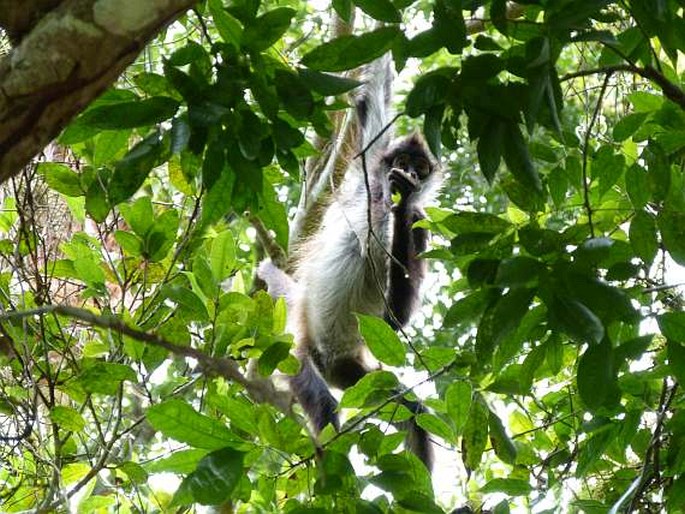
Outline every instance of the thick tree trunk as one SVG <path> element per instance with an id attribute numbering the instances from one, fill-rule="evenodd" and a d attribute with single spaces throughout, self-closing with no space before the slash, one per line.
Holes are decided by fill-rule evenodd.
<path id="1" fill-rule="evenodd" d="M 20 17 L 12 16 L 11 12 L 26 9 L 24 0 L 0 0 L 4 15 L 0 17 L 0 21 L 8 31 L 18 33 L 26 29 L 28 23 L 36 23 L 15 49 L 0 62 L 0 183 L 15 174 L 24 166 L 67 125 L 69 121 L 112 84 L 140 52 L 151 38 L 195 3 L 195 0 L 64 0 L 36 22 L 31 16 Z M 58 3 L 34 0 L 33 4 L 47 5 Z"/>

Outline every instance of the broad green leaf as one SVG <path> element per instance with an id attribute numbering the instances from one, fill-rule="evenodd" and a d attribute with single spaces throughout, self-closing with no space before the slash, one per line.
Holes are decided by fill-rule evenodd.
<path id="1" fill-rule="evenodd" d="M 100 133 L 95 139 L 95 144 L 93 151 L 92 163 L 94 167 L 97 167 L 108 164 L 122 157 L 128 148 L 128 144 L 132 131 L 130 130 L 118 130 L 116 131 L 105 131 Z"/>
<path id="2" fill-rule="evenodd" d="M 385 54 L 391 47 L 395 39 L 399 36 L 400 32 L 397 27 L 383 27 L 359 36 L 351 35 L 345 35 L 328 42 L 324 43 L 303 56 L 302 63 L 310 69 L 318 71 L 342 71 L 355 68 L 371 61 Z"/>
<path id="3" fill-rule="evenodd" d="M 258 360 L 258 367 L 259 371 L 262 376 L 270 376 L 280 363 L 290 355 L 291 344 L 284 342 L 276 342 L 266 348 Z"/>
<path id="4" fill-rule="evenodd" d="M 127 461 L 118 466 L 117 469 L 123 472 L 128 476 L 130 481 L 135 484 L 145 484 L 148 478 L 148 474 L 143 467 L 136 463 L 131 461 Z"/>
<path id="5" fill-rule="evenodd" d="M 272 130 L 275 144 L 278 148 L 286 150 L 299 146 L 304 142 L 304 136 L 299 130 L 280 118 L 273 119 Z"/>
<path id="6" fill-rule="evenodd" d="M 509 496 L 528 496 L 532 491 L 532 487 L 528 481 L 520 479 L 495 478 L 486 483 L 480 490 L 483 493 L 497 493 L 495 492 L 503 493 Z"/>
<path id="7" fill-rule="evenodd" d="M 471 406 L 473 393 L 471 385 L 467 382 L 463 381 L 457 381 L 449 385 L 445 393 L 445 401 L 448 415 L 450 416 L 454 423 L 457 433 L 460 434 L 463 426 L 468 418 L 468 414 Z"/>
<path id="8" fill-rule="evenodd" d="M 516 461 L 517 451 L 512 440 L 508 434 L 501 420 L 494 412 L 490 411 L 489 414 L 489 434 L 491 444 L 498 458 L 504 462 L 513 465 Z"/>
<path id="9" fill-rule="evenodd" d="M 474 233 L 499 234 L 513 227 L 511 223 L 497 216 L 487 213 L 481 213 L 464 211 L 455 213 L 442 220 L 441 223 L 448 229 L 455 234 Z"/>
<path id="10" fill-rule="evenodd" d="M 209 314 L 205 305 L 201 298 L 194 292 L 186 287 L 176 286 L 164 286 L 163 291 L 167 298 L 173 301 L 177 304 L 177 308 L 184 314 L 192 319 L 199 321 L 209 321 Z"/>
<path id="11" fill-rule="evenodd" d="M 73 462 L 65 465 L 60 474 L 62 483 L 65 485 L 69 485 L 74 484 L 86 476 L 92 469 L 91 465 L 85 462 Z"/>
<path id="12" fill-rule="evenodd" d="M 349 22 L 351 20 L 352 8 L 352 0 L 332 0 L 332 5 L 336 12 L 345 22 Z"/>
<path id="13" fill-rule="evenodd" d="M 85 428 L 86 422 L 80 413 L 71 407 L 63 406 L 54 406 L 50 412 L 50 417 L 54 423 L 58 425 L 62 430 L 73 432 L 79 432 Z"/>
<path id="14" fill-rule="evenodd" d="M 674 260 L 681 265 L 685 265 L 685 212 L 664 209 L 657 215 L 657 223 L 661 233 L 664 246 Z"/>
<path id="15" fill-rule="evenodd" d="M 209 451 L 202 449 L 177 450 L 167 457 L 149 461 L 144 465 L 144 469 L 151 474 L 156 473 L 169 472 L 177 474 L 189 474 L 196 469 L 199 462 Z"/>
<path id="16" fill-rule="evenodd" d="M 394 495 L 398 499 L 404 499 L 419 494 L 424 495 L 425 499 L 432 502 L 433 494 L 431 479 L 427 470 L 415 455 L 408 453 L 392 454 L 384 455 L 377 460 L 376 465 L 380 469 L 380 474 L 373 476 L 371 482 Z"/>
<path id="17" fill-rule="evenodd" d="M 439 437 L 451 444 L 455 442 L 455 434 L 451 427 L 443 420 L 434 414 L 428 413 L 421 413 L 416 416 L 416 423 L 426 431 Z"/>
<path id="18" fill-rule="evenodd" d="M 232 233 L 228 229 L 220 233 L 212 240 L 210 254 L 209 258 L 212 274 L 216 283 L 220 283 L 230 276 L 235 267 L 236 259 L 236 251 Z"/>
<path id="19" fill-rule="evenodd" d="M 522 287 L 536 285 L 539 279 L 539 275 L 544 269 L 544 265 L 539 261 L 530 257 L 522 256 L 519 256 L 501 261 L 497 269 L 497 274 L 495 280 L 495 284 L 505 287 Z"/>
<path id="20" fill-rule="evenodd" d="M 340 402 L 340 407 L 351 408 L 359 408 L 382 401 L 395 392 L 399 384 L 398 380 L 392 373 L 385 371 L 376 371 L 366 375 L 353 386 L 345 390 Z"/>
<path id="21" fill-rule="evenodd" d="M 600 319 L 589 309 L 579 301 L 556 295 L 550 299 L 545 299 L 549 314 L 550 322 L 581 342 L 598 343 L 604 336 L 604 327 Z"/>
<path id="22" fill-rule="evenodd" d="M 524 138 L 518 125 L 514 123 L 509 123 L 507 127 L 506 134 L 504 138 L 503 157 L 508 168 L 517 181 L 523 186 L 533 191 L 538 192 L 542 190 L 542 186 L 539 175 L 534 167 L 527 148 Z"/>
<path id="23" fill-rule="evenodd" d="M 78 385 L 86 392 L 108 395 L 112 395 L 116 394 L 121 383 L 125 380 L 136 383 L 137 381 L 137 376 L 134 370 L 129 366 L 122 364 L 101 361 L 97 361 L 84 367 L 76 379 Z"/>
<path id="24" fill-rule="evenodd" d="M 340 77 L 336 75 L 314 71 L 306 68 L 298 68 L 298 72 L 301 78 L 308 86 L 312 90 L 324 96 L 333 96 L 342 94 L 362 85 L 362 82 L 345 77 Z"/>
<path id="25" fill-rule="evenodd" d="M 682 344 L 685 344 L 685 313 L 681 312 L 668 312 L 659 316 L 658 321 L 662 334 L 668 339 L 673 340 Z"/>
<path id="26" fill-rule="evenodd" d="M 311 117 L 314 109 L 314 101 L 308 85 L 296 74 L 292 72 L 284 70 L 276 70 L 276 89 L 283 105 L 288 113 L 297 119 L 307 119 Z"/>
<path id="27" fill-rule="evenodd" d="M 179 219 L 178 212 L 174 209 L 168 209 L 159 216 L 155 221 L 152 227 L 147 234 L 144 243 L 144 250 L 148 259 L 151 262 L 158 262 L 164 259 L 173 245 L 175 241 L 179 224 Z"/>
<path id="28" fill-rule="evenodd" d="M 143 251 L 143 241 L 135 234 L 125 231 L 117 230 L 114 234 L 114 238 L 124 251 L 129 254 L 137 257 L 142 255 Z"/>
<path id="29" fill-rule="evenodd" d="M 239 439 L 221 422 L 199 413 L 183 400 L 177 399 L 170 399 L 149 408 L 146 415 L 148 421 L 155 430 L 159 431 L 166 436 L 180 442 L 185 443 L 194 448 L 217 450 L 228 446 L 239 449 L 245 447 L 245 443 Z"/>
<path id="30" fill-rule="evenodd" d="M 650 195 L 649 178 L 647 172 L 639 164 L 634 164 L 627 169 L 625 174 L 626 188 L 631 201 L 635 209 L 642 209 L 650 199 Z"/>
<path id="31" fill-rule="evenodd" d="M 361 314 L 357 314 L 360 332 L 371 352 L 380 362 L 393 366 L 400 366 L 404 364 L 406 359 L 404 346 L 397 335 L 388 324 L 381 319 L 376 317 Z"/>
<path id="32" fill-rule="evenodd" d="M 240 46 L 243 30 L 240 22 L 224 9 L 221 0 L 209 0 L 208 6 L 217 29 L 223 40 L 238 49 Z"/>
<path id="33" fill-rule="evenodd" d="M 576 477 L 583 477 L 589 472 L 594 464 L 600 459 L 614 439 L 615 435 L 614 430 L 604 429 L 590 436 L 583 445 L 578 456 L 576 472 Z"/>
<path id="34" fill-rule="evenodd" d="M 592 412 L 602 407 L 612 408 L 618 404 L 620 397 L 613 350 L 610 341 L 605 338 L 600 344 L 590 344 L 579 360 L 577 377 L 578 389 L 580 395 L 584 402 Z"/>
<path id="35" fill-rule="evenodd" d="M 187 477 L 184 481 L 192 493 L 194 499 L 202 505 L 219 505 L 228 499 L 244 475 L 243 462 L 245 454 L 230 448 L 222 448 L 208 454 L 200 460 L 196 470 Z"/>
<path id="36" fill-rule="evenodd" d="M 671 340 L 667 341 L 667 351 L 669 368 L 679 383 L 685 383 L 685 346 L 678 342 Z"/>
<path id="37" fill-rule="evenodd" d="M 154 223 L 154 215 L 151 196 L 142 196 L 130 204 L 120 204 L 119 210 L 127 224 L 130 226 L 134 233 L 141 237 L 145 236 Z"/>
<path id="38" fill-rule="evenodd" d="M 157 133 L 154 133 L 138 143 L 116 164 L 115 169 L 109 184 L 108 196 L 111 207 L 130 198 L 144 182 L 152 168 L 157 165 L 162 151 L 162 142 Z"/>
<path id="39" fill-rule="evenodd" d="M 656 221 L 652 215 L 644 211 L 638 211 L 633 219 L 631 220 L 629 232 L 630 242 L 633 249 L 646 265 L 651 265 L 657 253 L 658 249 L 657 230 Z"/>
<path id="40" fill-rule="evenodd" d="M 80 124 L 101 130 L 113 130 L 133 128 L 153 125 L 169 119 L 175 114 L 179 106 L 179 102 L 171 98 L 162 96 L 139 100 L 99 106 L 89 110 L 80 117 Z"/>
<path id="41" fill-rule="evenodd" d="M 390 0 L 353 0 L 356 5 L 363 11 L 374 19 L 390 23 L 398 23 L 402 21 L 400 13 Z"/>
<path id="42" fill-rule="evenodd" d="M 427 112 L 434 106 L 445 103 L 445 99 L 450 90 L 451 80 L 451 76 L 455 71 L 450 68 L 442 68 L 424 75 L 419 78 L 407 98 L 406 105 L 407 114 L 412 117 L 416 117 Z"/>
<path id="43" fill-rule="evenodd" d="M 503 122 L 493 119 L 485 128 L 478 138 L 477 148 L 478 160 L 481 171 L 488 181 L 492 182 L 498 170 L 501 161 L 504 144 L 504 140 L 506 136 L 506 126 Z"/>
<path id="44" fill-rule="evenodd" d="M 260 16 L 247 26 L 245 28 L 243 32 L 242 43 L 251 50 L 260 51 L 265 50 L 277 42 L 290 26 L 292 18 L 296 15 L 296 10 L 286 7 L 278 7 Z"/>
<path id="45" fill-rule="evenodd" d="M 640 127 L 647 117 L 648 113 L 642 112 L 635 112 L 637 113 L 632 113 L 619 119 L 613 129 L 613 137 L 615 141 L 620 142 L 625 140 L 632 136 Z"/>
<path id="46" fill-rule="evenodd" d="M 275 187 L 266 180 L 264 180 L 262 192 L 259 196 L 259 205 L 255 213 L 264 223 L 268 229 L 273 230 L 276 236 L 276 241 L 280 247 L 284 249 L 288 247 L 289 228 L 288 217 L 285 204 L 279 200 Z"/>
<path id="47" fill-rule="evenodd" d="M 37 170 L 43 177 L 50 188 L 69 197 L 74 197 L 83 196 L 86 192 L 81 182 L 80 176 L 74 172 L 67 165 L 51 162 L 42 162 L 38 164 Z"/>
<path id="48" fill-rule="evenodd" d="M 489 409 L 481 395 L 476 394 L 470 408 L 467 420 L 463 430 L 462 447 L 462 458 L 465 466 L 468 472 L 475 470 L 479 467 L 483 453 L 487 444 L 488 434 Z"/>

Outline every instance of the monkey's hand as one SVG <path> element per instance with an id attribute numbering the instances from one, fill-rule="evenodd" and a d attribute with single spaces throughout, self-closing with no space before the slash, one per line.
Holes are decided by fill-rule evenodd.
<path id="1" fill-rule="evenodd" d="M 419 186 L 419 180 L 415 173 L 409 173 L 397 167 L 392 167 L 389 172 L 389 180 L 392 194 L 399 193 L 403 200 L 407 199 L 410 195 L 418 190 Z"/>

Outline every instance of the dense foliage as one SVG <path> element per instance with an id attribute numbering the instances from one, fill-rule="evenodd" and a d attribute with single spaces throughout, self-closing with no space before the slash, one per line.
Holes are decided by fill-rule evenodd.
<path id="1" fill-rule="evenodd" d="M 333 0 L 330 5 L 306 1 L 206 0 L 159 36 L 121 80 L 76 118 L 44 155 L 7 184 L 0 216 L 0 499 L 2 511 L 167 512 L 220 504 L 225 512 L 445 512 L 461 505 L 498 512 L 685 512 L 685 363 L 685 316 L 679 283 L 685 263 L 685 93 L 682 88 L 685 25 L 683 0 L 527 0 L 513 4 L 500 0 Z M 341 398 L 346 423 L 340 433 L 325 430 L 318 449 L 298 408 L 273 378 L 297 372 L 284 301 L 273 302 L 254 279 L 255 265 L 267 255 L 280 262 L 320 217 L 319 185 L 339 180 L 342 161 L 351 158 L 347 93 L 359 85 L 351 71 L 389 51 L 411 86 L 397 98 L 397 133 L 420 127 L 447 174 L 439 203 L 422 223 L 432 231 L 431 272 L 420 318 L 407 333 L 396 334 L 377 319 L 361 318 L 361 328 L 374 357 L 391 368 L 370 374 Z M 410 415 L 390 400 L 402 373 L 404 385 L 417 386 L 431 410 L 417 420 L 442 448 L 434 479 L 449 484 L 435 494 L 429 473 L 415 457 L 402 451 L 402 437 L 383 423 Z"/>

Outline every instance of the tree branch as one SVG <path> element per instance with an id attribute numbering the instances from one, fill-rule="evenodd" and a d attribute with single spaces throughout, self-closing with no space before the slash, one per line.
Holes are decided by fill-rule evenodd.
<path id="1" fill-rule="evenodd" d="M 197 361 L 205 373 L 211 376 L 219 376 L 237 383 L 243 386 L 252 399 L 260 403 L 269 403 L 285 414 L 290 414 L 291 394 L 278 391 L 271 381 L 264 379 L 252 380 L 243 375 L 235 361 L 224 358 L 212 357 L 195 348 L 176 345 L 156 334 L 146 332 L 130 327 L 114 315 L 98 315 L 88 310 L 65 305 L 48 305 L 31 310 L 6 312 L 0 314 L 0 322 L 49 314 L 61 315 L 84 322 L 89 325 L 111 330 L 145 343 L 162 348 L 175 355 L 192 358 Z"/>
<path id="2" fill-rule="evenodd" d="M 60 5 L 45 15 L 12 52 L 0 61 L 0 183 L 15 174 L 24 166 L 68 124 L 70 120 L 114 82 L 127 66 L 131 64 L 150 39 L 194 4 L 196 0 L 148 0 L 144 2 L 133 0 L 64 0 Z"/>

